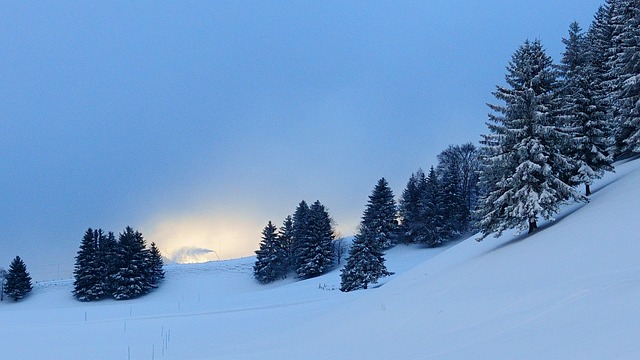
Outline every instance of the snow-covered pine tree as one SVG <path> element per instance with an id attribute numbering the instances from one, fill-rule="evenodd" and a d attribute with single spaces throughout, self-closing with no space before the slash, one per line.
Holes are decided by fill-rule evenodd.
<path id="1" fill-rule="evenodd" d="M 106 236 L 103 236 L 98 243 L 98 256 L 101 266 L 102 272 L 101 270 L 102 287 L 106 296 L 112 295 L 114 291 L 114 287 L 112 282 L 113 276 L 117 273 L 118 269 L 116 267 L 117 253 L 116 255 L 118 244 L 115 235 L 112 231 L 109 231 Z"/>
<path id="2" fill-rule="evenodd" d="M 610 102 L 616 110 L 614 122 L 616 126 L 615 139 L 620 153 L 640 153 L 640 0 L 618 0 L 613 2 L 611 19 L 612 33 L 611 56 L 608 57 L 610 74 L 608 76 L 612 84 L 611 98 Z"/>
<path id="3" fill-rule="evenodd" d="M 270 220 L 262 232 L 262 240 L 260 244 L 260 248 L 256 251 L 256 261 L 254 265 L 254 275 L 255 279 L 262 283 L 270 283 L 285 275 L 287 270 L 287 254 L 286 250 L 277 234 L 277 228 Z"/>
<path id="4" fill-rule="evenodd" d="M 148 256 L 144 240 L 141 233 L 134 231 L 131 227 L 127 227 L 120 235 L 115 255 L 115 261 L 116 273 L 112 276 L 113 292 L 113 297 L 118 300 L 128 299 L 145 294 L 149 289 L 147 282 L 148 276 L 147 260 Z"/>
<path id="5" fill-rule="evenodd" d="M 285 250 L 286 258 L 285 264 L 286 266 L 284 277 L 286 274 L 293 266 L 293 260 L 294 258 L 293 247 L 294 231 L 293 220 L 290 215 L 285 218 L 282 227 L 281 226 L 278 233 L 279 241 Z"/>
<path id="6" fill-rule="evenodd" d="M 588 57 L 592 80 L 590 86 L 597 104 L 601 108 L 596 110 L 603 111 L 607 128 L 607 132 L 610 137 L 608 141 L 609 146 L 608 150 L 609 154 L 614 155 L 618 153 L 620 148 L 615 141 L 616 125 L 614 119 L 615 109 L 612 103 L 613 83 L 609 77 L 612 73 L 610 67 L 611 63 L 610 59 L 615 52 L 612 40 L 613 30 L 612 18 L 616 0 L 605 0 L 605 3 L 599 7 L 590 26 L 586 36 L 586 41 L 588 49 Z"/>
<path id="7" fill-rule="evenodd" d="M 16 256 L 10 265 L 5 280 L 4 293 L 15 301 L 17 301 L 21 299 L 32 290 L 31 278 L 23 261 L 19 256 Z"/>
<path id="8" fill-rule="evenodd" d="M 418 242 L 420 234 L 424 233 L 424 224 L 421 218 L 419 205 L 426 183 L 426 176 L 420 168 L 417 172 L 412 174 L 404 190 L 400 199 L 398 208 L 399 212 L 400 223 L 399 230 L 400 236 L 405 243 L 413 243 Z"/>
<path id="9" fill-rule="evenodd" d="M 318 200 L 309 208 L 307 221 L 308 230 L 302 240 L 298 245 L 297 251 L 299 255 L 298 264 L 296 271 L 297 275 L 302 278 L 307 278 L 316 276 L 321 274 L 333 266 L 334 260 L 333 244 L 334 232 L 331 224 L 332 221 L 324 206 Z"/>
<path id="10" fill-rule="evenodd" d="M 444 212 L 445 208 L 440 183 L 435 169 L 431 167 L 429 173 L 426 178 L 425 186 L 419 204 L 420 216 L 423 226 L 423 232 L 417 235 L 417 242 L 425 244 L 430 247 L 437 247 L 447 240 L 450 234 L 449 224 L 444 216 Z"/>
<path id="11" fill-rule="evenodd" d="M 341 271 L 341 284 L 340 291 L 347 292 L 360 289 L 366 289 L 371 284 L 376 284 L 379 278 L 394 274 L 387 270 L 384 256 L 379 245 L 380 243 L 377 238 L 377 232 L 369 229 L 365 223 L 365 215 L 360 225 L 358 234 L 355 237 L 348 256 L 346 265 Z"/>
<path id="12" fill-rule="evenodd" d="M 535 231 L 539 217 L 550 219 L 559 211 L 559 205 L 570 199 L 581 201 L 587 200 L 573 188 L 561 180 L 561 175 L 573 168 L 572 160 L 560 152 L 566 137 L 557 127 L 557 81 L 551 58 L 545 53 L 539 40 L 527 41 L 513 55 L 505 78 L 509 87 L 498 86 L 494 94 L 497 99 L 504 101 L 506 105 L 488 105 L 497 113 L 489 115 L 488 129 L 491 133 L 484 137 L 482 180 L 488 192 L 481 198 L 478 213 L 482 235 L 479 241 L 492 233 L 497 237 L 505 230 L 511 228 L 526 229 L 530 232 Z"/>
<path id="13" fill-rule="evenodd" d="M 363 216 L 362 222 L 367 228 L 369 233 L 374 234 L 375 240 L 379 242 L 379 248 L 383 250 L 391 247 L 396 244 L 399 236 L 399 231 L 397 218 L 398 213 L 393 193 L 386 180 L 382 177 L 375 186 L 371 194 Z"/>
<path id="14" fill-rule="evenodd" d="M 607 151 L 609 144 L 608 122 L 606 121 L 605 110 L 593 89 L 598 80 L 595 75 L 597 70 L 589 61 L 587 40 L 578 24 L 574 22 L 570 26 L 568 39 L 562 39 L 566 47 L 560 66 L 561 84 L 560 93 L 561 105 L 561 118 L 566 131 L 571 135 L 563 152 L 573 158 L 576 162 L 576 167 L 572 170 L 570 181 L 575 184 L 585 184 L 585 196 L 591 195 L 590 187 L 594 179 L 601 178 L 605 171 L 613 171 L 612 160 Z"/>
<path id="15" fill-rule="evenodd" d="M 163 261 L 161 253 L 159 249 L 154 242 L 152 242 L 148 251 L 147 265 L 148 273 L 147 286 L 151 288 L 157 288 L 164 278 L 165 277 L 165 273 L 163 269 Z"/>
<path id="16" fill-rule="evenodd" d="M 309 207 L 305 200 L 302 200 L 297 207 L 292 217 L 292 232 L 291 247 L 290 251 L 291 255 L 290 263 L 294 272 L 300 267 L 303 260 L 303 250 L 301 246 L 307 237 L 309 232 Z"/>
<path id="17" fill-rule="evenodd" d="M 74 270 L 74 288 L 73 293 L 76 298 L 81 301 L 92 301 L 97 300 L 105 296 L 104 283 L 103 275 L 104 275 L 103 263 L 98 250 L 98 245 L 104 235 L 101 229 L 94 230 L 89 228 L 85 233 L 81 241 L 80 247 L 77 253 Z"/>
<path id="18" fill-rule="evenodd" d="M 470 218 L 470 212 L 464 199 L 462 177 L 462 164 L 455 147 L 450 146 L 448 149 L 442 152 L 438 156 L 439 163 L 437 169 L 438 178 L 440 179 L 440 184 L 442 200 L 442 210 L 443 218 L 448 240 L 467 231 Z"/>

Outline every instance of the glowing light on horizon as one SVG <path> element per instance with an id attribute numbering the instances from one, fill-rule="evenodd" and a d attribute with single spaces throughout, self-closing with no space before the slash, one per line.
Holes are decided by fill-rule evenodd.
<path id="1" fill-rule="evenodd" d="M 168 216 L 152 222 L 145 228 L 145 237 L 148 242 L 154 241 L 159 247 L 164 256 L 171 262 L 180 263 L 195 263 L 236 258 L 253 255 L 259 245 L 261 228 L 249 219 L 245 218 L 241 219 L 226 215 L 194 214 L 196 215 Z"/>

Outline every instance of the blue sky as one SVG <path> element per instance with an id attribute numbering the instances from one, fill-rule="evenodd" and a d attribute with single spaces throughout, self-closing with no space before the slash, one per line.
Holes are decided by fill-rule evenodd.
<path id="1" fill-rule="evenodd" d="M 7 266 L 15 255 L 21 255 L 36 278 L 69 277 L 79 243 L 87 226 L 118 232 L 128 225 L 142 231 L 148 241 L 156 241 L 167 256 L 183 247 L 211 249 L 223 258 L 251 255 L 260 241 L 260 231 L 270 219 L 279 224 L 303 199 L 325 203 L 343 235 L 353 234 L 372 188 L 380 177 L 386 177 L 397 196 L 413 171 L 436 164 L 436 155 L 448 145 L 480 140 L 495 84 L 501 84 L 512 52 L 526 39 L 540 38 L 551 56 L 558 61 L 569 24 L 576 19 L 586 29 L 601 1 L 581 0 L 498 1 L 436 0 L 371 2 L 244 1 L 154 2 L 5 2 L 0 5 L 0 198 L 0 266 Z"/>

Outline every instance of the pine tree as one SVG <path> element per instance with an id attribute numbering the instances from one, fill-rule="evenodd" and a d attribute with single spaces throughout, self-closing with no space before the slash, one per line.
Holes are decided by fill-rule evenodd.
<path id="1" fill-rule="evenodd" d="M 418 236 L 424 232 L 424 226 L 420 214 L 420 201 L 423 195 L 426 182 L 426 176 L 420 168 L 417 172 L 412 174 L 402 194 L 398 207 L 400 220 L 399 232 L 401 237 L 405 243 L 413 243 L 418 242 Z"/>
<path id="2" fill-rule="evenodd" d="M 442 152 L 438 157 L 439 162 L 437 172 L 440 183 L 442 202 L 442 212 L 445 223 L 446 234 L 448 239 L 466 232 L 469 226 L 470 216 L 470 210 L 467 205 L 463 191 L 463 183 L 462 162 L 455 147 L 450 146 L 447 150 Z"/>
<path id="3" fill-rule="evenodd" d="M 613 3 L 611 20 L 612 32 L 611 54 L 609 58 L 609 77 L 612 83 L 611 102 L 617 111 L 614 113 L 616 128 L 615 138 L 620 153 L 629 152 L 640 153 L 640 0 L 618 0 Z"/>
<path id="4" fill-rule="evenodd" d="M 74 296 L 81 301 L 92 301 L 97 300 L 105 296 L 103 273 L 103 266 L 98 249 L 98 243 L 104 236 L 102 230 L 94 230 L 89 228 L 85 233 L 81 242 L 79 250 L 77 254 L 74 270 Z"/>
<path id="5" fill-rule="evenodd" d="M 444 216 L 444 209 L 443 195 L 439 180 L 434 168 L 432 166 L 427 176 L 423 193 L 419 203 L 420 218 L 423 225 L 422 231 L 417 236 L 417 242 L 425 244 L 430 247 L 437 247 L 447 240 L 451 231 L 448 223 Z"/>
<path id="6" fill-rule="evenodd" d="M 309 234 L 309 207 L 306 202 L 307 201 L 302 200 L 297 207 L 292 217 L 292 235 L 290 251 L 292 258 L 289 260 L 293 270 L 297 272 L 297 269 L 302 266 L 302 261 L 304 261 L 304 250 L 301 246 Z"/>
<path id="7" fill-rule="evenodd" d="M 285 251 L 286 257 L 286 263 L 285 261 L 286 268 L 284 271 L 286 277 L 286 273 L 293 267 L 294 255 L 293 251 L 294 237 L 294 231 L 293 220 L 291 216 L 287 216 L 283 222 L 283 226 L 279 230 L 278 237 L 281 244 Z"/>
<path id="8" fill-rule="evenodd" d="M 4 293 L 15 301 L 17 301 L 21 299 L 32 290 L 31 278 L 22 259 L 17 255 L 12 262 L 6 275 L 4 289 Z"/>
<path id="9" fill-rule="evenodd" d="M 604 108 L 601 104 L 594 87 L 597 82 L 595 75 L 596 68 L 590 64 L 588 52 L 588 43 L 578 24 L 575 22 L 570 25 L 569 37 L 562 40 L 566 47 L 560 66 L 562 83 L 560 94 L 562 102 L 561 115 L 566 131 L 570 134 L 570 138 L 563 152 L 573 158 L 576 162 L 576 168 L 571 172 L 570 183 L 575 184 L 585 184 L 585 196 L 591 195 L 590 186 L 594 179 L 601 178 L 605 171 L 612 171 L 612 159 L 607 152 L 609 135 Z"/>
<path id="10" fill-rule="evenodd" d="M 307 232 L 297 246 L 298 260 L 298 266 L 296 270 L 297 275 L 302 278 L 307 278 L 316 276 L 321 274 L 330 268 L 333 264 L 334 260 L 333 245 L 332 241 L 334 237 L 330 217 L 324 206 L 318 200 L 309 208 L 307 220 Z"/>
<path id="11" fill-rule="evenodd" d="M 147 253 L 148 256 L 147 261 L 148 276 L 147 285 L 150 288 L 157 288 L 161 282 L 165 277 L 165 273 L 163 269 L 163 261 L 162 256 L 160 251 L 154 242 L 152 242 L 149 249 Z"/>
<path id="12" fill-rule="evenodd" d="M 393 193 L 386 180 L 382 177 L 377 183 L 369 197 L 369 200 L 363 216 L 363 222 L 367 227 L 368 231 L 375 235 L 375 240 L 379 242 L 379 249 L 388 249 L 397 243 L 399 232 L 397 218 L 397 210 Z"/>
<path id="13" fill-rule="evenodd" d="M 112 231 L 109 231 L 105 237 L 104 235 L 98 243 L 98 257 L 101 264 L 101 270 L 102 285 L 105 295 L 109 296 L 113 294 L 115 290 L 114 285 L 112 280 L 118 271 L 117 264 L 117 252 L 118 244 L 115 235 Z"/>
<path id="14" fill-rule="evenodd" d="M 509 65 L 506 80 L 509 87 L 497 87 L 494 97 L 505 102 L 505 106 L 489 105 L 497 114 L 491 114 L 488 126 L 491 134 L 485 137 L 483 143 L 485 147 L 482 180 L 488 192 L 481 198 L 479 210 L 482 239 L 492 233 L 499 237 L 505 229 L 516 228 L 523 230 L 528 227 L 529 232 L 535 231 L 539 216 L 549 220 L 559 209 L 560 204 L 569 199 L 581 201 L 586 199 L 561 179 L 562 174 L 573 169 L 573 161 L 560 153 L 566 137 L 557 127 L 557 81 L 551 58 L 546 55 L 540 41 L 527 41 L 515 52 Z"/>
<path id="15" fill-rule="evenodd" d="M 378 181 L 371 194 L 360 224 L 358 232 L 350 249 L 346 265 L 341 272 L 341 291 L 350 291 L 358 289 L 366 289 L 369 283 L 376 283 L 380 277 L 390 275 L 386 268 L 382 249 L 387 248 L 394 244 L 397 237 L 398 227 L 396 218 L 397 214 L 395 203 L 392 192 L 384 178 Z"/>
<path id="16" fill-rule="evenodd" d="M 361 289 L 367 289 L 368 285 L 377 283 L 379 277 L 389 276 L 393 274 L 387 270 L 384 256 L 379 246 L 380 242 L 376 238 L 376 232 L 371 232 L 367 226 L 366 227 L 364 217 L 359 232 L 356 236 L 350 249 L 346 265 L 341 271 L 341 285 L 340 290 L 346 292 Z"/>
<path id="17" fill-rule="evenodd" d="M 254 265 L 254 276 L 260 283 L 270 283 L 285 275 L 287 270 L 287 252 L 278 235 L 276 227 L 270 220 L 262 232 L 262 239 L 259 250 L 256 251 L 256 261 Z"/>
<path id="18" fill-rule="evenodd" d="M 147 279 L 149 278 L 147 264 L 148 255 L 145 247 L 145 243 L 141 233 L 134 231 L 131 227 L 127 227 L 120 235 L 115 255 L 115 261 L 116 271 L 111 280 L 113 284 L 113 297 L 118 300 L 133 298 L 145 294 L 149 289 Z"/>

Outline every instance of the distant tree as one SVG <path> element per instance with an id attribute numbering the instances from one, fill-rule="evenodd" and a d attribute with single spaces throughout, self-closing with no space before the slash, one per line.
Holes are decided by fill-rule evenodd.
<path id="1" fill-rule="evenodd" d="M 346 239 L 340 235 L 338 233 L 336 236 L 335 234 L 335 239 L 333 242 L 334 252 L 334 256 L 337 264 L 340 265 L 342 259 L 347 252 L 349 245 Z"/>
<path id="2" fill-rule="evenodd" d="M 307 222 L 307 231 L 297 246 L 298 258 L 298 266 L 296 270 L 297 275 L 302 278 L 307 278 L 316 276 L 321 274 L 334 265 L 333 239 L 334 233 L 332 226 L 332 221 L 324 206 L 318 200 L 309 208 Z"/>
<path id="3" fill-rule="evenodd" d="M 256 261 L 254 265 L 254 276 L 260 283 L 270 283 L 285 275 L 287 271 L 287 252 L 277 233 L 277 228 L 270 220 L 262 232 L 262 240 L 260 244 L 260 248 L 256 251 Z"/>
<path id="4" fill-rule="evenodd" d="M 154 242 L 152 242 L 149 249 L 148 253 L 147 263 L 148 275 L 147 286 L 151 288 L 157 288 L 162 280 L 165 278 L 165 273 L 163 269 L 163 261 L 162 256 L 160 251 Z"/>
<path id="5" fill-rule="evenodd" d="M 563 173 L 570 171 L 574 166 L 572 160 L 560 152 L 565 139 L 557 124 L 557 85 L 556 74 L 550 58 L 545 54 L 540 41 L 531 42 L 527 41 L 515 52 L 509 65 L 506 80 L 509 87 L 498 87 L 494 94 L 498 100 L 504 101 L 506 105 L 489 105 L 497 113 L 490 115 L 489 129 L 492 133 L 484 138 L 482 178 L 488 192 L 481 198 L 479 211 L 482 239 L 492 233 L 497 237 L 507 228 L 529 229 L 529 233 L 536 230 L 538 217 L 549 219 L 559 211 L 559 205 L 569 199 L 583 201 L 584 197 L 561 179 Z"/>
<path id="6" fill-rule="evenodd" d="M 24 296 L 32 290 L 31 278 L 23 261 L 19 256 L 16 256 L 12 262 L 6 275 L 6 282 L 4 286 L 4 293 L 15 301 L 21 300 Z"/>
<path id="7" fill-rule="evenodd" d="M 294 263 L 294 253 L 293 249 L 294 239 L 294 231 L 293 220 L 291 216 L 287 216 L 283 222 L 283 224 L 279 231 L 278 235 L 280 244 L 284 248 L 286 255 L 286 259 L 285 266 L 286 264 L 285 275 L 293 267 Z"/>
<path id="8" fill-rule="evenodd" d="M 73 293 L 76 298 L 81 301 L 92 301 L 97 300 L 105 296 L 103 263 L 98 250 L 98 244 L 104 236 L 102 230 L 94 230 L 89 228 L 85 233 L 81 242 L 76 258 L 74 270 L 74 288 Z"/>
<path id="9" fill-rule="evenodd" d="M 426 184 L 426 176 L 420 168 L 417 172 L 412 174 L 402 194 L 399 204 L 399 210 L 400 224 L 399 228 L 400 236 L 405 243 L 414 243 L 419 241 L 419 237 L 425 232 L 423 220 L 420 213 L 420 202 L 424 193 Z"/>
<path id="10" fill-rule="evenodd" d="M 386 180 L 382 177 L 377 183 L 370 196 L 363 215 L 362 224 L 367 227 L 368 233 L 374 234 L 375 240 L 379 242 L 379 249 L 386 249 L 391 247 L 396 244 L 399 236 L 399 228 L 397 219 L 398 213 L 393 193 Z"/>
<path id="11" fill-rule="evenodd" d="M 358 232 L 349 251 L 347 262 L 341 273 L 341 291 L 350 291 L 358 289 L 366 289 L 370 283 L 376 283 L 380 277 L 390 275 L 386 268 L 382 250 L 391 246 L 396 240 L 398 229 L 396 218 L 397 214 L 392 192 L 384 178 L 378 181 L 369 197 L 369 201 L 364 211 Z"/>
<path id="12" fill-rule="evenodd" d="M 444 216 L 445 209 L 444 204 L 443 194 L 439 180 L 434 168 L 432 166 L 426 179 L 423 192 L 419 204 L 420 218 L 423 225 L 422 231 L 417 237 L 417 242 L 425 244 L 430 247 L 435 247 L 440 245 L 447 240 L 451 232 L 450 227 Z"/>
<path id="13" fill-rule="evenodd" d="M 1 268 L 0 269 L 0 301 L 4 301 L 4 287 L 6 283 L 6 278 L 7 272 L 5 269 Z"/>
<path id="14" fill-rule="evenodd" d="M 305 200 L 302 200 L 297 207 L 292 217 L 292 234 L 290 250 L 291 257 L 290 262 L 293 270 L 297 272 L 297 269 L 302 266 L 302 263 L 305 259 L 304 253 L 305 249 L 301 245 L 307 240 L 305 240 L 309 235 L 309 223 L 310 215 L 309 213 L 310 209 Z"/>
<path id="15" fill-rule="evenodd" d="M 145 294 L 149 289 L 147 281 L 148 275 L 147 261 L 148 257 L 143 236 L 138 231 L 134 231 L 131 227 L 127 227 L 124 232 L 120 234 L 117 248 L 115 254 L 115 265 L 117 272 L 113 275 L 111 280 L 113 285 L 113 297 L 118 300 L 133 298 Z"/>
<path id="16" fill-rule="evenodd" d="M 451 145 L 438 155 L 438 161 L 437 172 L 440 179 L 444 198 L 445 212 L 445 217 L 451 224 L 452 235 L 456 235 L 467 231 L 473 226 L 471 214 L 475 208 L 479 192 L 479 181 L 478 177 L 479 167 L 479 153 L 477 148 L 471 143 L 460 145 Z"/>
<path id="17" fill-rule="evenodd" d="M 104 291 L 107 296 L 113 294 L 115 290 L 113 280 L 118 271 L 117 264 L 118 260 L 117 250 L 119 245 L 113 232 L 109 231 L 106 236 L 101 237 L 98 243 L 98 257 L 101 264 L 101 270 L 102 286 Z"/>
<path id="18" fill-rule="evenodd" d="M 569 37 L 562 40 L 566 48 L 560 65 L 561 83 L 560 96 L 562 101 L 561 114 L 565 131 L 571 135 L 563 151 L 577 162 L 569 180 L 571 184 L 585 184 L 585 196 L 591 195 L 590 187 L 594 179 L 601 178 L 605 171 L 613 171 L 612 158 L 607 151 L 609 144 L 609 125 L 606 119 L 604 108 L 599 99 L 595 90 L 597 82 L 597 69 L 590 61 L 587 40 L 578 24 L 575 22 L 570 25 Z"/>

